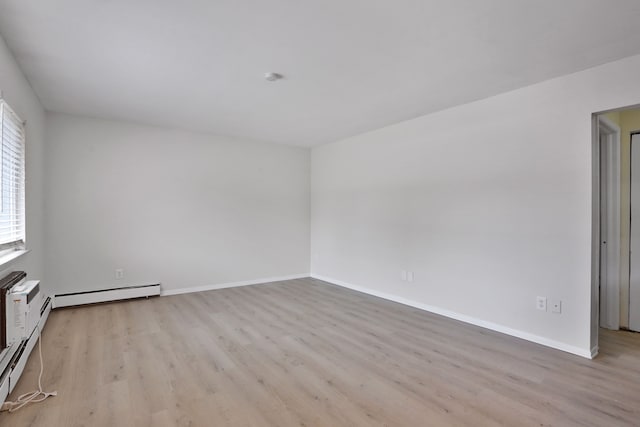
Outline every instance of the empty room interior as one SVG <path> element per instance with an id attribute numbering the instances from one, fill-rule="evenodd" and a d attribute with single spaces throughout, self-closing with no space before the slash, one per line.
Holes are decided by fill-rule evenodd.
<path id="1" fill-rule="evenodd" d="M 639 0 L 399 0 L 395 1 L 99 0 L 0 0 L 0 426 L 13 426 L 639 426 L 640 418 L 640 6 Z"/>

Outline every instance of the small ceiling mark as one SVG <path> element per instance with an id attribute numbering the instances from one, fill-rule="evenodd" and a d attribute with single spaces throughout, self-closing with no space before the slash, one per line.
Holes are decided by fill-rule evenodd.
<path id="1" fill-rule="evenodd" d="M 273 72 L 267 72 L 266 74 L 265 72 L 264 78 L 268 81 L 273 82 L 278 80 L 283 79 L 284 76 L 281 74 Z"/>

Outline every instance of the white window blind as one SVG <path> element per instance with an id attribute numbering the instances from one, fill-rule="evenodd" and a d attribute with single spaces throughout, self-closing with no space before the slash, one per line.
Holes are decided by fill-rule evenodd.
<path id="1" fill-rule="evenodd" d="M 0 250 L 23 247 L 25 240 L 25 127 L 23 122 L 4 100 L 0 99 L 0 136 L 1 140 L 0 183 Z"/>

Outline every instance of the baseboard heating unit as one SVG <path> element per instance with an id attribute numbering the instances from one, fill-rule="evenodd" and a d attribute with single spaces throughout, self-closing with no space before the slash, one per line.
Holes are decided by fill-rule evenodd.
<path id="1" fill-rule="evenodd" d="M 50 312 L 52 308 L 52 301 L 50 297 L 46 297 L 39 311 L 39 321 L 36 326 L 37 330 L 32 331 L 30 335 L 21 341 L 14 341 L 11 347 L 7 348 L 4 352 L 0 352 L 0 364 L 3 368 L 0 372 L 0 408 L 8 396 L 15 388 L 25 368 L 29 356 L 40 338 L 40 333 L 44 328 Z M 33 316 L 36 313 L 28 313 Z"/>
<path id="2" fill-rule="evenodd" d="M 62 294 L 55 295 L 54 302 L 54 308 L 91 304 L 129 299 L 156 296 L 160 296 L 160 284 L 145 285 L 132 287 L 113 288 L 111 289 Z"/>

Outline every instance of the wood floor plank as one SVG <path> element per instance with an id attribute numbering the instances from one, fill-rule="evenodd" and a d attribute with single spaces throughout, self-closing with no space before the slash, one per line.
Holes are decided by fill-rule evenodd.
<path id="1" fill-rule="evenodd" d="M 44 389 L 58 389 L 59 395 L 41 404 L 29 406 L 13 414 L 0 413 L 0 426 L 274 426 L 640 426 L 640 333 L 601 331 L 599 358 L 588 360 L 511 337 L 312 279 L 296 280 L 175 296 L 54 310 L 43 334 L 45 364 Z M 11 398 L 35 388 L 40 364 L 35 350 L 29 360 L 21 380 Z"/>

